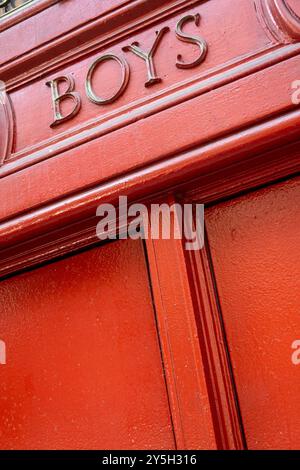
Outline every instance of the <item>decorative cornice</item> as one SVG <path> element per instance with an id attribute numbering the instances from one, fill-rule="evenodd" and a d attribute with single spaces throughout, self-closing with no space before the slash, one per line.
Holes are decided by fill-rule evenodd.
<path id="1" fill-rule="evenodd" d="M 30 0 L 32 1 L 22 5 L 6 13 L 0 20 L 0 33 L 11 27 L 35 15 L 57 3 L 62 0 Z"/>
<path id="2" fill-rule="evenodd" d="M 276 41 L 282 44 L 285 44 L 300 41 L 300 16 L 299 18 L 300 8 L 296 13 L 287 2 L 287 0 L 255 0 L 260 20 L 261 20 Z"/>
<path id="3" fill-rule="evenodd" d="M 239 57 L 216 68 L 213 71 L 209 70 L 185 81 L 181 81 L 177 84 L 159 91 L 155 94 L 135 100 L 110 113 L 99 116 L 83 122 L 53 137 L 24 148 L 13 154 L 11 158 L 0 170 L 0 179 L 35 164 L 68 151 L 130 125 L 139 120 L 147 118 L 167 109 L 178 105 L 211 91 L 216 90 L 237 80 L 267 68 L 273 66 L 284 59 L 288 59 L 300 53 L 300 44 L 290 44 L 274 50 L 274 45 L 268 49 L 251 54 L 247 57 Z"/>
<path id="4" fill-rule="evenodd" d="M 13 144 L 14 130 L 14 119 L 12 105 L 9 97 L 6 92 L 4 87 L 1 88 L 1 81 L 0 84 L 0 130 L 1 134 L 0 143 L 0 166 L 11 156 Z"/>
<path id="5" fill-rule="evenodd" d="M 188 7 L 203 3 L 209 0 L 128 0 L 127 2 L 123 2 L 117 7 L 107 9 L 95 18 L 87 22 L 80 24 L 56 37 L 50 38 L 47 42 L 39 44 L 35 47 L 4 62 L 0 63 L 0 78 L 5 80 L 9 91 L 16 86 L 27 84 L 29 80 L 33 80 L 73 61 L 82 58 L 86 55 L 110 45 L 124 37 L 131 36 L 147 26 L 170 16 Z M 63 0 L 47 0 L 58 3 Z M 49 22 L 53 19 L 49 12 Z M 26 24 L 24 21 L 23 29 L 25 32 Z M 1 31 L 1 20 L 0 22 L 0 33 Z"/>
<path id="6" fill-rule="evenodd" d="M 197 196 L 193 199 L 189 194 L 189 201 L 213 202 L 253 187 L 262 186 L 268 183 L 299 172 L 299 140 L 300 112 L 297 110 L 288 114 L 278 116 L 228 136 L 217 139 L 211 144 L 197 147 L 146 167 L 83 191 L 78 191 L 57 201 L 49 201 L 26 212 L 16 214 L 0 224 L 0 269 L 0 277 L 24 268 L 24 257 L 30 256 L 34 264 L 55 257 L 67 251 L 57 251 L 49 241 L 50 232 L 60 230 L 68 232 L 69 236 L 61 234 L 62 250 L 69 250 L 79 248 L 73 238 L 76 231 L 73 224 L 85 224 L 84 220 L 89 218 L 91 225 L 96 226 L 93 219 L 97 206 L 102 202 L 115 204 L 119 196 L 126 193 L 130 201 L 144 200 L 157 193 L 161 194 L 162 187 L 167 191 L 185 182 L 195 181 L 196 177 L 205 177 L 206 185 L 197 185 Z M 34 237 L 43 237 L 48 248 L 49 257 L 45 258 L 38 253 L 41 240 L 37 243 Z M 283 150 L 282 146 L 295 142 L 291 153 Z M 241 164 L 245 165 L 237 178 L 233 168 Z M 223 168 L 230 169 L 230 177 L 224 177 Z M 94 240 L 95 230 L 91 233 L 88 228 L 87 236 Z M 207 174 L 211 175 L 211 184 L 207 183 Z M 27 241 L 29 246 L 25 249 L 22 243 Z M 220 178 L 220 182 L 216 185 L 216 178 Z M 253 165 L 254 155 L 257 163 Z M 199 198 L 199 188 L 201 188 L 201 195 Z M 250 175 L 246 176 L 250 169 Z M 17 246 L 20 251 L 18 255 Z"/>

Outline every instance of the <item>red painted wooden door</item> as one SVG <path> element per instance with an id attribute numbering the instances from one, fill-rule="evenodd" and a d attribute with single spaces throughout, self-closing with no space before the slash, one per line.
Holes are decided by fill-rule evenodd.
<path id="1" fill-rule="evenodd" d="M 209 242 L 223 317 L 247 442 L 249 449 L 298 449 L 300 445 L 300 403 L 299 399 L 300 369 L 292 361 L 292 343 L 300 337 L 300 178 L 255 191 L 210 208 L 206 215 Z"/>
<path id="2" fill-rule="evenodd" d="M 94 449 L 174 448 L 174 441 L 158 337 L 147 272 L 147 267 L 141 242 L 128 240 L 113 242 L 4 280 L 0 284 L 0 297 L 1 307 L 0 324 L 1 338 L 5 339 L 7 350 L 7 364 L 0 367 L 0 449 Z"/>

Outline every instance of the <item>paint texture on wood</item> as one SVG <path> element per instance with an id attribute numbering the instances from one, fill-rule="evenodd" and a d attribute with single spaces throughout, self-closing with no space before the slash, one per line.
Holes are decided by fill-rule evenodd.
<path id="1" fill-rule="evenodd" d="M 299 254 L 300 238 L 300 179 L 294 179 L 286 182 L 253 192 L 211 208 L 207 211 L 206 222 L 222 311 L 247 440 L 250 449 L 298 449 L 300 445 L 300 404 L 299 400 L 300 370 L 292 361 L 292 343 L 300 338 L 300 258 Z"/>
<path id="2" fill-rule="evenodd" d="M 140 242 L 128 241 L 118 241 L 65 259 L 3 281 L 0 286 L 0 331 L 7 348 L 7 364 L 0 367 L 0 449 L 152 449 L 174 449 L 174 441 L 163 369 L 143 250 Z"/>

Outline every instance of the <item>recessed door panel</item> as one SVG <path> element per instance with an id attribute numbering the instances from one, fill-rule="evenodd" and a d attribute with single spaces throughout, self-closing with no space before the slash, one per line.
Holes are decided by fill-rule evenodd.
<path id="1" fill-rule="evenodd" d="M 241 410 L 248 445 L 250 449 L 300 449 L 300 365 L 295 365 L 292 360 L 294 350 L 290 347 L 294 341 L 300 339 L 300 182 L 299 178 L 253 192 L 208 209 L 206 215 L 206 225 L 221 307 Z"/>
<path id="2" fill-rule="evenodd" d="M 138 241 L 125 240 L 110 243 L 21 274 L 2 281 L 0 285 L 0 337 L 6 344 L 6 365 L 0 365 L 0 448 L 5 449 L 119 449 L 175 448 L 157 331 L 142 243 Z"/>

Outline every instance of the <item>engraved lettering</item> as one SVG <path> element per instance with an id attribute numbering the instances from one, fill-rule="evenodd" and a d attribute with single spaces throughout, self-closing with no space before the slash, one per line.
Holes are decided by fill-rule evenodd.
<path id="1" fill-rule="evenodd" d="M 60 76 L 53 80 L 46 82 L 46 85 L 51 88 L 52 95 L 52 99 L 54 114 L 54 120 L 50 127 L 54 127 L 72 118 L 77 115 L 81 107 L 81 98 L 78 92 L 74 91 L 75 87 L 75 83 L 74 78 L 70 75 L 65 76 Z M 65 100 L 69 100 L 73 101 L 74 105 L 73 109 L 67 115 L 63 116 L 61 112 L 61 103 Z M 65 82 L 67 85 L 67 89 L 64 93 L 60 93 L 59 88 L 59 84 Z"/>
<path id="2" fill-rule="evenodd" d="M 129 64 L 125 57 L 111 53 L 106 53 L 97 58 L 91 65 L 88 71 L 85 81 L 85 89 L 88 100 L 98 105 L 107 105 L 112 103 L 122 96 L 128 87 L 131 72 Z M 51 88 L 54 113 L 54 122 L 49 126 L 54 127 L 72 118 L 77 115 L 81 107 L 81 98 L 79 93 L 75 91 L 75 82 L 72 75 L 63 75 L 55 79 L 49 81 L 45 84 Z M 203 37 L 184 32 L 185 23 L 193 22 L 198 27 L 200 24 L 200 14 L 187 14 L 177 22 L 175 32 L 176 38 L 180 41 L 199 47 L 199 55 L 196 50 L 197 57 L 193 61 L 189 62 L 183 58 L 181 54 L 177 55 L 176 67 L 180 69 L 189 69 L 195 67 L 203 62 L 208 52 L 208 45 Z M 146 51 L 142 49 L 137 41 L 135 41 L 121 49 L 126 52 L 131 52 L 145 62 L 147 78 L 145 86 L 149 87 L 162 81 L 156 70 L 155 58 L 159 46 L 165 34 L 171 30 L 166 26 L 155 32 L 155 38 L 150 49 Z M 120 83 L 116 83 L 116 90 L 111 96 L 105 97 L 96 92 L 95 73 L 103 62 L 113 61 L 118 64 L 120 71 Z M 64 100 L 71 100 L 73 103 L 73 107 L 70 112 L 64 112 L 62 106 Z M 102 84 L 108 84 L 112 81 L 110 73 Z M 60 90 L 60 84 L 64 82 L 67 87 L 65 91 Z"/>
<path id="3" fill-rule="evenodd" d="M 86 92 L 89 100 L 98 105 L 104 105 L 112 103 L 118 99 L 125 91 L 128 85 L 129 80 L 130 76 L 130 69 L 128 64 L 126 60 L 116 55 L 112 54 L 105 54 L 97 59 L 91 66 L 88 72 L 86 80 Z M 92 80 L 95 69 L 102 63 L 109 60 L 113 60 L 117 62 L 120 66 L 121 71 L 122 75 L 121 84 L 118 90 L 112 97 L 108 98 L 102 98 L 96 95 L 94 91 L 93 92 Z"/>
<path id="4" fill-rule="evenodd" d="M 178 56 L 176 66 L 181 69 L 187 69 L 195 67 L 203 62 L 207 54 L 208 49 L 207 42 L 203 38 L 187 34 L 182 31 L 184 24 L 191 21 L 195 22 L 196 26 L 199 26 L 200 22 L 200 13 L 195 15 L 188 15 L 184 17 L 177 23 L 176 28 L 176 36 L 180 41 L 198 45 L 200 50 L 200 54 L 198 58 L 194 61 L 189 63 L 184 62 L 180 53 Z"/>
<path id="5" fill-rule="evenodd" d="M 123 51 L 130 51 L 145 61 L 146 63 L 148 79 L 144 86 L 148 87 L 157 83 L 161 83 L 161 79 L 157 76 L 154 63 L 154 57 L 162 38 L 166 32 L 170 31 L 170 27 L 165 27 L 156 32 L 156 37 L 154 42 L 149 52 L 144 51 L 138 46 L 140 46 L 138 42 L 133 42 L 131 45 L 123 47 Z"/>

